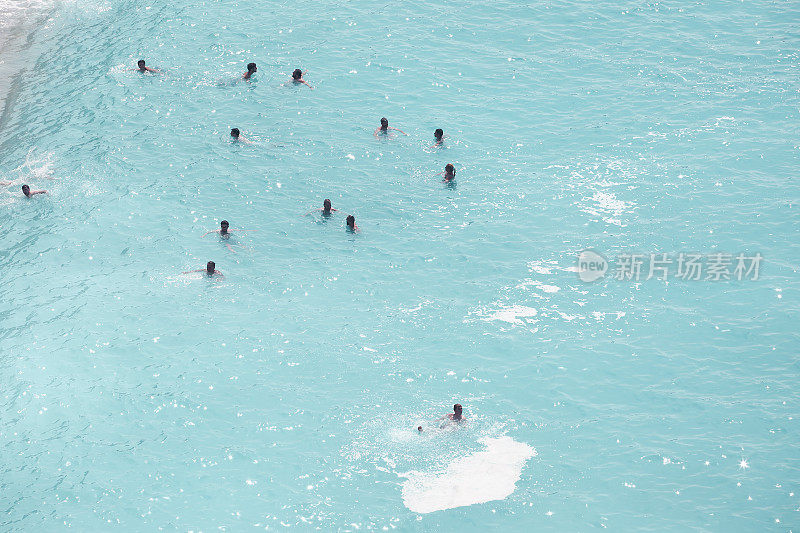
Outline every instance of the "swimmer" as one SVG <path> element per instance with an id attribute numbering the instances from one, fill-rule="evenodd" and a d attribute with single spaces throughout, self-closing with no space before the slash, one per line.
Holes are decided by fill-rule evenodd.
<path id="1" fill-rule="evenodd" d="M 232 232 L 237 231 L 241 232 L 244 231 L 253 231 L 251 230 L 235 230 L 229 229 L 229 223 L 226 219 L 220 222 L 220 229 L 207 231 L 202 237 L 204 237 L 211 233 L 215 233 L 219 234 L 221 238 L 226 240 L 230 238 Z M 231 246 L 231 245 L 226 242 L 225 244 L 228 249 L 233 252 L 236 253 Z"/>
<path id="2" fill-rule="evenodd" d="M 375 130 L 374 135 L 377 139 L 379 133 L 384 135 L 388 134 L 390 130 L 397 131 L 407 136 L 407 134 L 401 130 L 393 127 L 388 127 L 388 119 L 384 117 L 380 119 L 381 126 Z"/>
<path id="3" fill-rule="evenodd" d="M 454 180 L 455 176 L 456 169 L 453 165 L 448 163 L 445 167 L 445 172 L 438 174 L 444 177 L 444 182 L 450 182 Z"/>
<path id="4" fill-rule="evenodd" d="M 459 422 L 466 421 L 462 414 L 463 410 L 461 404 L 455 404 L 453 407 L 453 413 L 449 413 L 440 418 L 443 419 L 448 419 L 452 421 Z"/>
<path id="5" fill-rule="evenodd" d="M 422 433 L 423 432 L 423 428 L 422 426 L 418 426 L 417 430 L 418 430 L 419 433 Z"/>
<path id="6" fill-rule="evenodd" d="M 221 272 L 215 269 L 215 261 L 209 261 L 205 269 L 200 269 L 184 272 L 181 274 L 187 274 L 197 272 L 204 272 L 210 277 L 216 276 L 224 277 Z"/>
<path id="7" fill-rule="evenodd" d="M 303 84 L 307 85 L 311 90 L 315 88 L 302 78 L 307 71 L 302 71 L 299 69 L 295 69 L 292 74 L 292 78 L 290 82 L 295 84 L 295 85 L 299 84 Z"/>
<path id="8" fill-rule="evenodd" d="M 247 72 L 246 72 L 242 75 L 242 79 L 246 80 L 250 80 L 252 76 L 256 71 L 257 73 L 257 67 L 256 63 L 252 62 L 247 65 Z"/>
<path id="9" fill-rule="evenodd" d="M 438 147 L 443 145 L 444 139 L 445 138 L 442 128 L 441 130 L 440 128 L 435 130 L 434 135 L 435 139 L 435 143 L 434 144 L 429 147 L 432 148 Z"/>
<path id="10" fill-rule="evenodd" d="M 348 231 L 353 232 L 359 231 L 358 227 L 355 223 L 355 217 L 352 215 L 348 215 L 346 221 L 346 226 L 347 224 Z"/>
<path id="11" fill-rule="evenodd" d="M 160 72 L 156 69 L 151 68 L 146 66 L 145 60 L 141 59 L 137 61 L 137 64 L 138 68 L 133 70 L 136 70 L 142 73 L 148 73 L 146 72 L 155 73 Z"/>
<path id="12" fill-rule="evenodd" d="M 322 212 L 322 216 L 327 218 L 331 216 L 332 212 L 338 211 L 337 209 L 333 208 L 330 199 L 325 199 L 323 203 L 323 208 L 316 210 Z M 310 214 L 315 211 L 311 211 L 307 213 L 306 212 L 306 216 Z"/>
<path id="13" fill-rule="evenodd" d="M 45 190 L 31 190 L 29 186 L 26 184 L 22 186 L 22 191 L 24 195 L 28 198 L 30 198 L 35 195 L 40 194 L 45 194 L 49 191 Z"/>
<path id="14" fill-rule="evenodd" d="M 240 142 L 246 144 L 252 144 L 252 142 L 247 139 L 243 136 L 241 134 L 239 129 L 237 128 L 232 128 L 230 134 L 231 137 L 234 142 Z"/>

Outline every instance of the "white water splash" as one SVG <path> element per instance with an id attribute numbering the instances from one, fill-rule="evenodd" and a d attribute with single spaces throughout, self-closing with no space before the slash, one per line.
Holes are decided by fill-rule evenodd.
<path id="1" fill-rule="evenodd" d="M 442 472 L 419 472 L 413 471 L 403 475 L 407 480 L 403 483 L 402 494 L 404 505 L 415 513 L 427 513 L 504 499 L 513 493 L 520 478 L 522 469 L 527 460 L 537 455 L 535 449 L 525 443 L 518 442 L 507 436 L 496 438 L 486 437 L 478 441 L 488 449 L 455 460 Z"/>
<path id="2" fill-rule="evenodd" d="M 480 318 L 485 321 L 501 321 L 519 325 L 532 322 L 531 318 L 536 316 L 538 312 L 535 308 L 519 305 L 503 308 L 493 312 L 490 315 Z"/>

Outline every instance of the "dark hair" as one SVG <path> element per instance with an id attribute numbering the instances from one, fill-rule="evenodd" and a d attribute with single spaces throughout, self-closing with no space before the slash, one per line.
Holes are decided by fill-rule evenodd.
<path id="1" fill-rule="evenodd" d="M 453 408 L 454 410 L 454 412 L 462 411 L 463 408 L 462 408 L 461 404 L 455 404 Z"/>
<path id="2" fill-rule="evenodd" d="M 140 67 L 146 66 L 145 65 L 145 60 L 141 59 L 137 61 L 137 65 Z"/>
<path id="3" fill-rule="evenodd" d="M 229 222 L 226 220 L 222 220 L 221 222 L 221 226 L 229 226 Z"/>
<path id="4" fill-rule="evenodd" d="M 232 137 L 237 138 L 238 138 L 240 134 L 240 130 L 237 128 L 232 128 L 230 133 Z"/>
<path id="5" fill-rule="evenodd" d="M 443 136 L 443 130 L 439 128 L 435 130 L 434 135 L 437 140 L 441 140 L 441 139 Z"/>
<path id="6" fill-rule="evenodd" d="M 452 172 L 454 175 L 455 173 L 455 169 L 453 165 L 448 163 L 445 168 L 446 173 L 447 172 Z"/>
<path id="7" fill-rule="evenodd" d="M 323 203 L 324 208 L 327 209 L 331 209 L 331 200 L 329 199 L 325 199 Z"/>
<path id="8" fill-rule="evenodd" d="M 29 193 L 30 189 L 29 185 L 23 183 L 22 188 L 23 193 L 27 195 Z"/>
<path id="9" fill-rule="evenodd" d="M 381 118 L 380 121 L 382 127 L 388 127 L 388 119 L 384 117 L 385 118 Z"/>
<path id="10" fill-rule="evenodd" d="M 247 65 L 247 68 L 250 73 L 251 72 L 257 69 L 256 63 L 252 62 Z"/>
<path id="11" fill-rule="evenodd" d="M 213 261 L 209 261 L 207 264 L 207 265 L 206 269 L 208 273 L 214 273 L 215 269 L 215 262 Z"/>
<path id="12" fill-rule="evenodd" d="M 355 226 L 355 217 L 352 215 L 348 215 L 346 220 L 347 226 L 351 227 L 351 228 Z"/>
<path id="13" fill-rule="evenodd" d="M 302 73 L 301 69 L 295 69 L 292 74 L 292 78 L 295 80 L 298 80 L 302 78 Z"/>

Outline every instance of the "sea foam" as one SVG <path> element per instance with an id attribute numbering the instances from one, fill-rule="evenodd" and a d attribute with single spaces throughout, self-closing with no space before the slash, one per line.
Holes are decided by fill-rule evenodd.
<path id="1" fill-rule="evenodd" d="M 403 475 L 408 479 L 403 483 L 402 492 L 403 502 L 408 509 L 417 513 L 427 513 L 498 500 L 502 500 L 512 494 L 526 462 L 537 454 L 534 448 L 525 443 L 518 442 L 507 436 L 495 438 L 485 437 L 479 441 L 487 449 L 457 459 L 448 465 L 443 472 L 421 472 L 413 471 Z"/>

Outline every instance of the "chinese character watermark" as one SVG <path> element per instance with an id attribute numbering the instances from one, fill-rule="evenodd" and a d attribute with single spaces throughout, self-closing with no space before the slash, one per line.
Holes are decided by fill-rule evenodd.
<path id="1" fill-rule="evenodd" d="M 759 279 L 763 256 L 759 253 L 749 255 L 744 253 L 733 254 L 720 252 L 706 254 L 683 252 L 675 254 L 660 253 L 656 254 L 620 253 L 613 262 L 595 250 L 584 250 L 578 255 L 577 272 L 580 279 L 585 282 L 592 282 L 603 278 L 608 271 L 610 280 L 638 282 L 653 279 L 665 281 L 672 279 L 688 281 L 734 281 L 750 280 L 754 281 Z"/>

